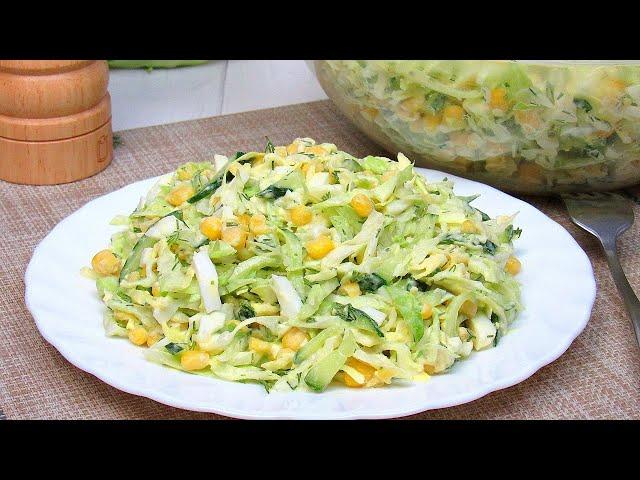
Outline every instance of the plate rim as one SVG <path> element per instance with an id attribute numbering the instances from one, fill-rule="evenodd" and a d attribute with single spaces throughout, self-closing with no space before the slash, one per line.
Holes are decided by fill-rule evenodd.
<path id="1" fill-rule="evenodd" d="M 565 353 L 589 322 L 597 294 L 597 287 L 592 263 L 586 253 L 567 229 L 540 210 L 527 202 L 487 184 L 441 171 L 419 167 L 414 168 L 424 176 L 432 174 L 444 175 L 455 183 L 462 181 L 480 185 L 496 196 L 505 196 L 518 204 L 523 204 L 539 213 L 547 222 L 551 222 L 567 238 L 584 262 L 589 274 L 584 280 L 589 283 L 589 300 L 584 306 L 584 313 L 579 324 L 564 336 L 565 341 L 556 343 L 556 348 L 551 350 L 543 357 L 534 362 L 524 363 L 514 374 L 499 381 L 493 381 L 485 387 L 458 394 L 450 398 L 437 407 L 424 407 L 392 409 L 382 411 L 358 413 L 344 412 L 336 412 L 331 415 L 331 419 L 381 419 L 406 417 L 427 411 L 453 407 L 477 400 L 491 393 L 511 387 L 520 383 L 531 377 L 539 370 L 553 362 Z M 31 257 L 24 274 L 25 292 L 25 303 L 41 336 L 61 354 L 72 365 L 92 375 L 112 387 L 127 393 L 149 399 L 173 407 L 195 412 L 212 413 L 228 417 L 252 420 L 272 420 L 298 419 L 319 420 L 328 418 L 326 414 L 312 414 L 293 412 L 293 414 L 264 412 L 257 411 L 253 413 L 213 404 L 195 405 L 158 391 L 132 385 L 128 382 L 121 382 L 111 374 L 110 370 L 101 370 L 83 362 L 83 358 L 64 346 L 65 342 L 53 337 L 38 317 L 37 310 L 32 303 L 32 282 L 34 259 L 56 230 L 63 228 L 70 218 L 83 210 L 89 209 L 102 198 L 159 178 L 161 175 L 136 181 L 93 198 L 58 222 L 34 248 Z"/>

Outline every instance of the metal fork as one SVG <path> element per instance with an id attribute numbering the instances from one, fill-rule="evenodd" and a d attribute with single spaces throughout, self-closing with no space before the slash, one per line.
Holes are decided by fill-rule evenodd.
<path id="1" fill-rule="evenodd" d="M 596 237 L 603 247 L 613 278 L 626 306 L 634 328 L 637 341 L 640 347 L 640 301 L 628 281 L 620 263 L 616 251 L 616 244 L 618 236 L 627 230 L 634 222 L 633 208 L 631 202 L 621 195 L 612 193 L 580 193 L 578 194 L 561 194 L 562 198 L 573 222 Z"/>

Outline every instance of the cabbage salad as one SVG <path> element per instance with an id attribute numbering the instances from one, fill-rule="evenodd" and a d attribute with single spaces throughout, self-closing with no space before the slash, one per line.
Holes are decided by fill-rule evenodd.
<path id="1" fill-rule="evenodd" d="M 111 223 L 126 227 L 112 236 L 110 247 L 96 254 L 86 272 L 96 279 L 97 290 L 107 308 L 103 318 L 106 335 L 124 337 L 145 348 L 147 359 L 173 368 L 232 381 L 262 383 L 268 391 L 323 390 L 335 381 L 350 387 L 376 387 L 442 373 L 472 352 L 494 347 L 521 309 L 519 285 L 515 278 L 521 267 L 512 246 L 522 230 L 513 226 L 514 214 L 492 218 L 470 205 L 476 197 L 455 196 L 452 181 L 430 182 L 416 172 L 412 163 L 400 152 L 396 161 L 375 155 L 357 158 L 328 143 L 316 144 L 311 138 L 299 138 L 289 145 L 276 147 L 269 140 L 264 152 L 238 152 L 229 158 L 217 154 L 211 162 L 187 163 L 158 180 L 130 215 L 115 218 Z"/>
<path id="2" fill-rule="evenodd" d="M 319 62 L 320 81 L 332 90 L 336 100 L 351 105 L 349 111 L 363 128 L 377 131 L 398 148 L 410 151 L 449 169 L 484 179 L 503 179 L 498 183 L 523 191 L 541 191 L 576 185 L 605 185 L 609 187 L 637 182 L 640 163 L 640 63 L 603 62 L 429 61 L 415 61 L 333 61 Z"/>

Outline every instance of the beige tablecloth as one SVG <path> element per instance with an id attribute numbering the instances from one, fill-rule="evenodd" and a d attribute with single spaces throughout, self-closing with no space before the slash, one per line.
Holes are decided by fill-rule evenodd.
<path id="1" fill-rule="evenodd" d="M 71 365 L 41 337 L 24 303 L 24 271 L 36 244 L 60 221 L 90 200 L 133 182 L 163 173 L 186 161 L 209 159 L 213 154 L 263 148 L 267 134 L 275 144 L 286 144 L 296 137 L 308 136 L 320 141 L 329 141 L 358 156 L 383 152 L 346 121 L 329 101 L 318 102 L 121 132 L 122 145 L 116 147 L 113 165 L 94 177 L 68 185 L 37 187 L 12 185 L 0 181 L 0 406 L 9 419 L 210 419 L 223 417 L 180 410 L 122 392 Z M 562 357 L 518 385 L 488 395 L 466 405 L 423 413 L 406 418 L 437 419 L 603 419 L 640 418 L 640 354 L 631 325 L 596 241 L 572 225 L 557 199 L 525 199 L 567 228 L 590 257 L 596 274 L 598 294 L 591 319 L 585 330 Z M 640 256 L 636 253 L 640 234 L 640 206 L 636 205 L 637 221 L 633 229 L 622 235 L 619 252 L 631 284 L 640 291 Z"/>

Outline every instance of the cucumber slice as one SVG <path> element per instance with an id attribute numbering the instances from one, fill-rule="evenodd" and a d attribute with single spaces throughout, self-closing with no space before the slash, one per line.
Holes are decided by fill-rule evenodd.
<path id="1" fill-rule="evenodd" d="M 305 378 L 305 383 L 312 389 L 319 392 L 325 389 L 339 370 L 344 366 L 347 358 L 340 352 L 336 350 L 332 352 L 315 365 L 307 374 Z"/>
<path id="2" fill-rule="evenodd" d="M 356 344 L 355 339 L 351 331 L 347 330 L 341 343 L 338 349 L 332 352 L 321 360 L 313 367 L 309 371 L 305 377 L 305 383 L 311 388 L 316 391 L 323 391 L 327 387 L 339 370 L 343 367 L 347 360 L 356 350 Z"/>
<path id="3" fill-rule="evenodd" d="M 143 235 L 134 246 L 121 271 L 119 277 L 119 283 L 123 280 L 126 275 L 140 267 L 140 263 L 143 250 L 146 248 L 151 248 L 159 239 L 153 237 L 157 235 L 162 236 L 162 231 L 167 229 L 163 228 L 154 229 L 155 226 L 159 227 L 162 222 L 166 222 L 166 219 L 170 217 L 175 217 L 178 221 L 183 222 L 183 215 L 181 210 L 174 210 L 158 220 L 147 229 L 147 234 Z M 158 230 L 156 234 L 154 234 L 154 230 Z M 176 224 L 173 228 L 177 228 L 177 221 Z"/>
<path id="4" fill-rule="evenodd" d="M 224 175 L 215 178 L 213 181 L 206 185 L 199 191 L 186 201 L 191 204 L 208 197 L 212 195 L 222 184 L 223 179 Z"/>
<path id="5" fill-rule="evenodd" d="M 322 331 L 303 346 L 296 354 L 294 358 L 294 364 L 300 364 L 320 349 L 329 338 L 339 335 L 343 330 L 335 325 L 334 327 L 330 327 Z"/>
<path id="6" fill-rule="evenodd" d="M 136 270 L 140 267 L 141 256 L 144 249 L 153 247 L 157 241 L 157 239 L 143 235 L 137 242 L 135 245 L 121 270 L 119 277 L 119 283 L 130 273 Z"/>
<path id="7" fill-rule="evenodd" d="M 257 152 L 250 152 L 246 153 L 240 152 L 236 152 L 211 182 L 206 185 L 186 201 L 191 204 L 210 196 L 218 190 L 222 184 L 224 178 L 228 171 L 230 165 L 234 162 L 239 161 L 242 163 L 242 161 L 251 159 Z"/>

